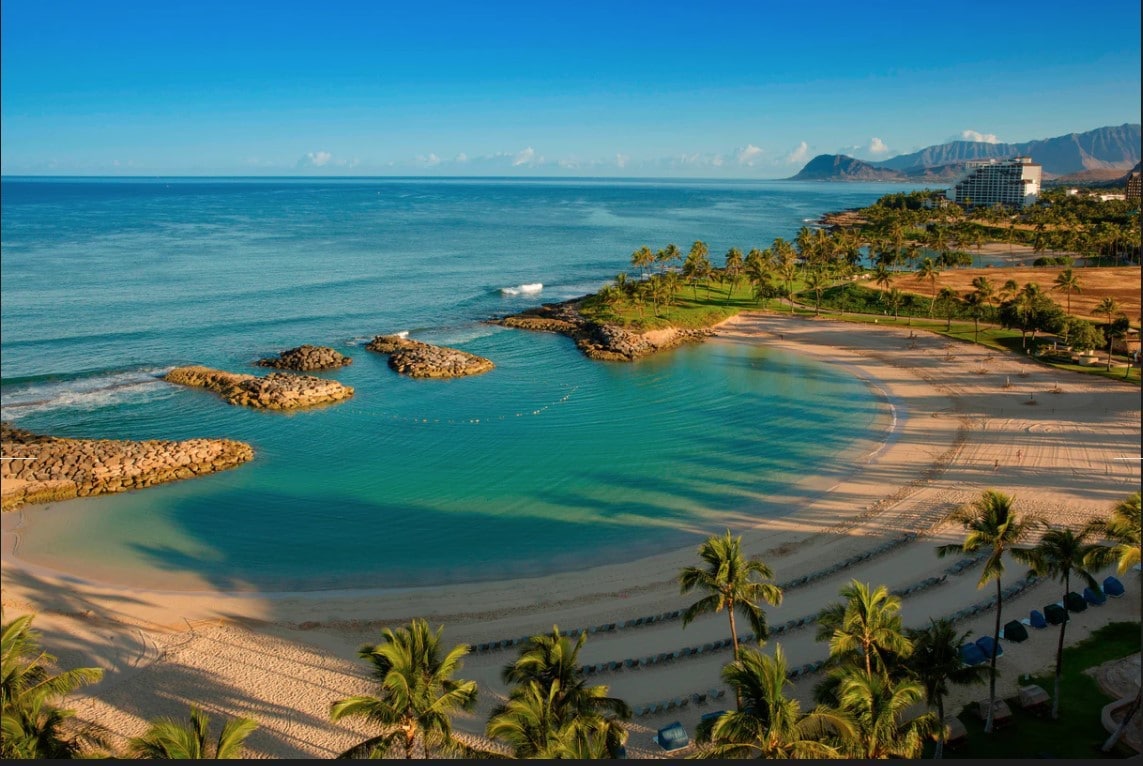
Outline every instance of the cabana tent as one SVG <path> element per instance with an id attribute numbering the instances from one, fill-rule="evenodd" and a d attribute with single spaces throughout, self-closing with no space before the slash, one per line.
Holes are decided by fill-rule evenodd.
<path id="1" fill-rule="evenodd" d="M 1103 582 L 1103 591 L 1109 596 L 1116 598 L 1121 597 L 1125 591 L 1123 584 L 1114 576 L 1108 576 Z"/>
<path id="2" fill-rule="evenodd" d="M 1018 643 L 1025 641 L 1028 637 L 1028 632 L 1022 623 L 1018 620 L 1014 620 L 1009 622 L 1004 626 L 1002 634 L 1004 639 Z"/>
<path id="3" fill-rule="evenodd" d="M 1063 606 L 1059 604 L 1050 604 L 1044 607 L 1044 614 L 1045 618 L 1050 625 L 1058 625 L 1069 620 L 1067 612 Z"/>
<path id="4" fill-rule="evenodd" d="M 1064 605 L 1069 612 L 1082 612 L 1086 610 L 1087 604 L 1084 599 L 1079 593 L 1073 591 L 1066 594 L 1064 601 Z"/>
<path id="5" fill-rule="evenodd" d="M 690 741 L 687 732 L 680 722 L 676 721 L 668 726 L 658 730 L 655 740 L 663 750 L 668 751 L 680 750 L 688 746 Z"/>

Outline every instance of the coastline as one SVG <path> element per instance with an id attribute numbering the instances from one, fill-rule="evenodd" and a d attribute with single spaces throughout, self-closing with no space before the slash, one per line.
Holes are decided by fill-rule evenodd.
<path id="1" fill-rule="evenodd" d="M 199 702 L 214 714 L 255 716 L 262 725 L 248 743 L 257 755 L 326 756 L 355 742 L 355 725 L 328 724 L 328 702 L 368 689 L 364 666 L 355 658 L 358 644 L 376 639 L 380 628 L 420 616 L 445 626 L 445 642 L 477 644 L 560 627 L 587 627 L 680 608 L 690 602 L 679 595 L 674 576 L 694 556 L 690 550 L 672 550 L 634 561 L 527 579 L 399 589 L 268 594 L 176 593 L 105 586 L 27 566 L 14 552 L 15 538 L 8 515 L 3 519 L 3 599 L 6 618 L 34 610 L 46 646 L 68 666 L 100 665 L 109 675 L 74 703 L 79 720 L 101 720 L 126 737 L 138 733 L 146 718 L 182 714 L 187 702 Z M 920 537 L 828 577 L 792 589 L 781 607 L 766 610 L 772 626 L 830 603 L 850 576 L 899 588 L 945 570 L 951 562 L 937 559 L 932 546 L 957 539 L 957 531 L 940 523 L 949 511 L 992 487 L 1014 494 L 1021 513 L 1039 512 L 1058 523 L 1078 523 L 1105 510 L 1139 485 L 1139 463 L 1112 460 L 1139 449 L 1139 389 L 1104 379 L 1048 370 L 980 348 L 956 346 L 952 354 L 945 339 L 923 332 L 911 343 L 904 328 L 858 326 L 820 319 L 744 313 L 717 326 L 718 342 L 766 344 L 847 366 L 901 408 L 897 431 L 824 494 L 800 502 L 788 517 L 759 521 L 743 537 L 744 550 L 765 559 L 784 582 L 915 531 Z M 633 705 L 716 686 L 724 654 L 644 670 L 610 673 L 593 679 Z M 678 622 L 590 636 L 582 659 L 599 661 L 720 638 L 727 632 L 723 614 L 680 628 Z M 981 599 L 972 574 L 904 599 L 905 624 L 919 624 Z M 474 717 L 456 721 L 458 730 L 478 733 L 500 690 L 499 669 L 512 652 L 480 653 L 467 658 L 461 675 L 481 684 L 481 703 Z M 1138 620 L 1137 580 L 1127 583 L 1130 597 L 1085 613 L 1067 631 L 1071 643 L 1114 613 Z M 1051 663 L 1054 636 L 1040 636 L 1005 655 L 1003 685 L 1016 685 L 1012 666 L 1023 660 L 1035 671 Z M 637 755 L 645 733 L 678 717 L 692 731 L 702 708 L 634 719 L 631 742 Z M 815 660 L 822 650 L 805 632 L 795 641 L 779 638 L 794 665 Z M 1056 600 L 1054 585 L 1040 585 L 1005 607 L 1005 615 Z M 957 626 L 990 633 L 990 613 Z M 1022 406 L 1029 392 L 1044 392 L 1042 406 Z M 810 684 L 801 682 L 796 691 L 805 700 Z"/>

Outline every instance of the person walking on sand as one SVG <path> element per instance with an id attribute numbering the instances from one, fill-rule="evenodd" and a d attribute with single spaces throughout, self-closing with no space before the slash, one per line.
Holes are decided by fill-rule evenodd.
<path id="1" fill-rule="evenodd" d="M 997 458 L 994 462 L 994 466 L 993 468 L 994 472 L 998 470 L 999 466 L 999 461 Z"/>

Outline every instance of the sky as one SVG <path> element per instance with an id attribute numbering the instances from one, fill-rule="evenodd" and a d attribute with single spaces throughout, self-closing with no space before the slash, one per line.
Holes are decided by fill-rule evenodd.
<path id="1" fill-rule="evenodd" d="M 310 175 L 575 176 L 788 178 L 817 154 L 839 153 L 875 161 L 956 139 L 1020 142 L 1140 121 L 1140 7 L 1139 0 L 944 2 L 930 0 L 845 2 L 576 0 L 512 2 L 469 0 L 186 1 L 3 0 L 0 4 L 0 173 L 7 175 Z"/>

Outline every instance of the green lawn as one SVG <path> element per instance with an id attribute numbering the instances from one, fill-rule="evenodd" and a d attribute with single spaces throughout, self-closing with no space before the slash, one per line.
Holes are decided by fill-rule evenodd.
<path id="1" fill-rule="evenodd" d="M 1115 622 L 1098 629 L 1089 638 L 1064 650 L 1060 719 L 1052 721 L 1049 714 L 1038 717 L 1020 710 L 1018 700 L 1007 700 L 1014 716 L 1010 724 L 987 735 L 974 710 L 964 709 L 958 715 L 968 731 L 967 742 L 954 750 L 945 749 L 945 758 L 1123 758 L 1135 753 L 1121 743 L 1112 753 L 1104 754 L 1099 749 L 1109 735 L 1101 724 L 1101 708 L 1112 700 L 1100 690 L 1096 681 L 1081 671 L 1107 661 L 1121 658 L 1140 651 L 1140 624 L 1136 622 Z M 1029 680 L 1052 694 L 1054 682 L 1054 666 L 1042 674 Z M 1028 639 L 1034 641 L 1055 640 L 1055 635 L 1037 635 Z M 1055 634 L 1055 628 L 1046 628 L 1043 633 Z M 1014 646 L 1009 651 L 1020 652 L 1020 646 Z M 931 758 L 931 746 L 925 756 Z"/>

